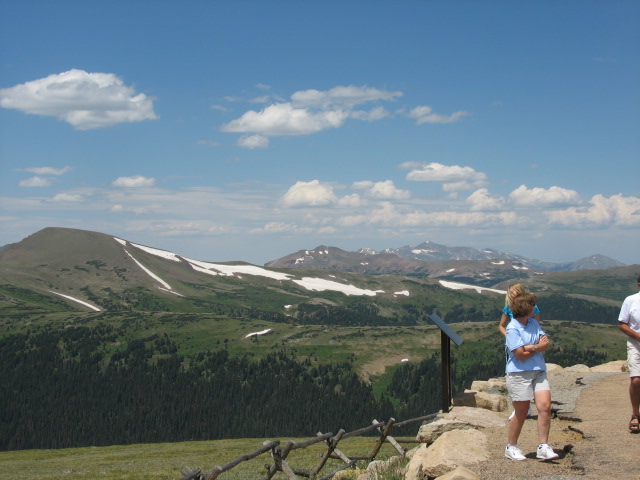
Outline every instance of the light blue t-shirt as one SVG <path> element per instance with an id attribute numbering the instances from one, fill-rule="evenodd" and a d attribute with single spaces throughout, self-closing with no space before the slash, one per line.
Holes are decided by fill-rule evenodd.
<path id="1" fill-rule="evenodd" d="M 513 319 L 513 314 L 509 306 L 507 305 L 506 304 L 502 311 L 503 314 Z M 540 311 L 537 305 L 535 305 L 534 308 L 533 316 L 537 315 L 541 312 Z"/>
<path id="2" fill-rule="evenodd" d="M 507 326 L 506 331 L 506 338 L 507 356 L 506 373 L 540 370 L 546 370 L 546 365 L 542 353 L 537 352 L 527 359 L 523 361 L 518 360 L 513 351 L 522 346 L 537 344 L 541 336 L 546 335 L 535 318 L 530 317 L 526 326 L 522 324 L 516 319 L 512 319 Z"/>

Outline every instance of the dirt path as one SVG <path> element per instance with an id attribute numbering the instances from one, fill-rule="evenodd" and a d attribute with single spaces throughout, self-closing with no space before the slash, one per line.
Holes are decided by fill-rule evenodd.
<path id="1" fill-rule="evenodd" d="M 557 461 L 541 462 L 535 458 L 536 440 L 536 422 L 532 418 L 526 421 L 521 434 L 519 445 L 528 460 L 516 463 L 503 457 L 506 438 L 506 417 L 509 413 L 505 411 L 505 427 L 486 431 L 492 456 L 490 460 L 468 467 L 482 478 L 488 480 L 528 480 L 533 479 L 556 480 L 640 480 L 640 472 L 637 468 L 640 451 L 640 434 L 630 434 L 627 427 L 630 416 L 630 407 L 628 393 L 629 376 L 625 373 L 610 376 L 597 381 L 581 391 L 575 411 L 569 415 L 575 420 L 552 419 L 549 443 L 560 456 Z"/>
<path id="2" fill-rule="evenodd" d="M 640 470 L 638 470 L 638 461 L 640 454 L 640 434 L 629 434 L 628 427 L 631 412 L 628 392 L 629 378 L 627 373 L 600 380 L 594 383 L 593 388 L 585 389 L 579 398 L 575 416 L 583 420 L 580 425 L 575 425 L 585 434 L 585 439 L 576 444 L 574 454 L 574 465 L 584 468 L 584 479 L 640 479 Z"/>

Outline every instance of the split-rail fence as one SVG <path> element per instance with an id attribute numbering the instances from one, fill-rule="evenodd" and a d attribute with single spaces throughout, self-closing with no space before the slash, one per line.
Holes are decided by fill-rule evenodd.
<path id="1" fill-rule="evenodd" d="M 392 418 L 385 422 L 380 422 L 374 419 L 371 425 L 347 433 L 342 429 L 336 434 L 318 432 L 315 437 L 299 442 L 289 440 L 282 446 L 279 440 L 265 441 L 261 447 L 252 452 L 241 455 L 232 461 L 222 466 L 216 464 L 211 471 L 203 472 L 201 468 L 193 469 L 186 466 L 181 472 L 183 476 L 180 480 L 216 480 L 219 475 L 232 469 L 242 463 L 269 452 L 272 460 L 270 464 L 265 465 L 266 473 L 263 480 L 270 480 L 279 472 L 283 472 L 289 480 L 299 480 L 303 477 L 314 480 L 327 480 L 340 471 L 354 466 L 358 460 L 374 461 L 385 441 L 391 444 L 400 455 L 404 456 L 407 450 L 403 447 L 391 436 L 392 430 L 414 423 L 433 419 L 438 414 L 433 414 L 398 422 Z M 323 442 L 327 448 L 317 465 L 309 470 L 295 469 L 290 466 L 286 459 L 291 451 L 311 446 Z M 337 448 L 340 441 L 352 437 L 367 434 L 376 431 L 380 433 L 369 456 L 349 456 Z M 329 458 L 343 461 L 341 465 L 336 469 L 319 477 Z"/>

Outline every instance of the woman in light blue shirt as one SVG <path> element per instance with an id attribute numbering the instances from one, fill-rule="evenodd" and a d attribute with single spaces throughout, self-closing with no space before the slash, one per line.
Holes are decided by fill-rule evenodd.
<path id="1" fill-rule="evenodd" d="M 506 378 L 507 389 L 511 399 L 515 413 L 509 421 L 508 428 L 508 443 L 504 455 L 513 460 L 527 460 L 516 445 L 532 399 L 534 400 L 538 414 L 538 438 L 539 444 L 536 454 L 537 459 L 549 460 L 559 457 L 548 444 L 551 415 L 551 396 L 543 353 L 549 348 L 549 340 L 537 321 L 533 316 L 536 303 L 536 295 L 525 293 L 515 297 L 512 302 L 513 319 L 508 324 L 506 330 L 506 345 L 507 349 Z"/>

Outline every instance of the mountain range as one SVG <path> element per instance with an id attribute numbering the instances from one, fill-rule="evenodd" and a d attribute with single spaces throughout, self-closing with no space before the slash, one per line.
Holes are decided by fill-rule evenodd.
<path id="1" fill-rule="evenodd" d="M 437 410 L 441 335 L 428 318 L 435 312 L 465 341 L 455 349 L 454 389 L 468 388 L 472 379 L 488 378 L 503 371 L 502 339 L 496 328 L 507 285 L 527 273 L 526 287 L 538 295 L 546 330 L 557 346 L 547 360 L 560 365 L 593 364 L 623 357 L 625 344 L 615 324 L 622 298 L 637 290 L 635 281 L 640 265 L 576 271 L 534 271 L 512 259 L 455 260 L 436 262 L 405 258 L 389 253 L 346 252 L 327 246 L 302 254 L 328 262 L 320 269 L 298 264 L 290 268 L 257 266 L 242 262 L 216 262 L 199 260 L 104 233 L 52 227 L 37 232 L 0 250 L 0 411 L 7 412 L 0 433 L 0 450 L 5 450 L 244 437 L 300 436 L 316 431 L 332 431 L 333 427 L 357 428 L 374 418 L 412 418 Z M 372 274 L 325 268 L 342 257 L 344 263 L 384 259 L 390 272 L 411 264 L 412 274 Z"/>
<path id="2" fill-rule="evenodd" d="M 628 294 L 629 279 L 638 273 L 636 268 L 618 265 L 604 269 L 609 259 L 598 256 L 591 257 L 591 261 L 575 262 L 576 271 L 551 271 L 530 267 L 525 258 L 497 258 L 459 259 L 463 257 L 492 256 L 492 252 L 457 249 L 426 243 L 414 248 L 404 247 L 394 252 L 349 252 L 333 247 L 320 247 L 295 253 L 261 267 L 242 262 L 206 262 L 105 234 L 74 229 L 48 227 L 0 250 L 0 299 L 5 310 L 26 312 L 59 310 L 130 311 L 216 312 L 283 321 L 290 317 L 329 315 L 326 309 L 362 309 L 363 301 L 381 315 L 379 319 L 406 318 L 407 303 L 434 305 L 435 300 L 443 311 L 458 303 L 491 310 L 510 282 L 522 281 L 542 292 L 588 296 L 593 300 L 610 304 Z M 457 260 L 427 261 L 400 255 L 440 258 L 456 255 Z M 580 265 L 599 266 L 598 270 L 577 270 Z M 460 295 L 473 295 L 473 299 L 461 300 Z"/>
<path id="3" fill-rule="evenodd" d="M 539 276 L 549 272 L 568 272 L 586 270 L 604 270 L 625 265 L 603 255 L 593 255 L 573 262 L 561 263 L 553 263 L 534 260 L 518 255 L 490 249 L 481 250 L 470 247 L 450 247 L 427 241 L 415 247 L 405 246 L 394 249 L 390 248 L 380 251 L 364 248 L 357 251 L 346 251 L 335 247 L 319 246 L 311 250 L 302 250 L 265 264 L 265 266 L 275 268 L 298 268 L 327 269 L 368 274 L 394 274 L 463 281 L 485 286 L 491 286 L 510 279 L 525 279 Z"/>

